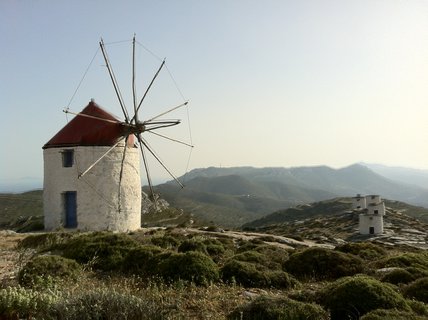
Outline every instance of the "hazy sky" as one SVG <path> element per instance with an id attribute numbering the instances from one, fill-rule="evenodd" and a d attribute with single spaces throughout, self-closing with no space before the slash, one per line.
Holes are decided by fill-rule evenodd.
<path id="1" fill-rule="evenodd" d="M 185 98 L 190 100 L 189 113 L 194 147 L 189 169 L 210 166 L 283 166 L 324 165 L 340 167 L 361 161 L 428 169 L 428 2 L 412 0 L 304 1 L 267 0 L 263 1 L 186 0 L 174 1 L 106 1 L 1 0 L 0 5 L 0 127 L 3 144 L 0 162 L 0 184 L 27 178 L 41 179 L 43 175 L 42 146 L 67 123 L 62 109 L 66 107 L 96 50 L 101 36 L 108 43 L 131 39 L 135 32 L 138 41 L 161 58 L 166 57 L 168 67 Z M 84 82 L 70 105 L 70 110 L 79 111 L 93 98 L 109 112 L 122 116 L 99 51 Z M 154 115 L 183 101 L 169 77 L 168 71 L 163 73 L 152 97 L 143 108 L 143 116 Z M 130 79 L 130 41 L 106 47 L 127 100 L 131 102 Z M 160 62 L 137 45 L 139 97 Z M 177 175 L 184 174 L 189 150 L 173 148 L 170 153 L 162 144 L 155 141 L 153 146 Z M 187 129 L 187 116 L 183 109 L 177 116 L 185 120 L 182 128 Z M 164 176 L 159 168 L 152 168 L 154 178 Z"/>

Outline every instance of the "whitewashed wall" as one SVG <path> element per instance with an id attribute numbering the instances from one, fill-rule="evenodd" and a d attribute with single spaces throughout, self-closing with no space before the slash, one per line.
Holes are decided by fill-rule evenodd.
<path id="1" fill-rule="evenodd" d="M 368 206 L 367 205 L 368 214 L 371 215 L 376 215 L 375 211 L 376 212 L 377 210 L 377 215 L 385 215 L 385 206 L 383 202 L 377 204 L 376 205 L 372 204 Z"/>
<path id="2" fill-rule="evenodd" d="M 352 198 L 352 209 L 358 209 L 358 206 L 361 209 L 365 209 L 366 207 L 366 198 L 363 196 L 359 197 L 356 197 Z"/>
<path id="3" fill-rule="evenodd" d="M 362 234 L 370 234 L 370 227 L 374 227 L 374 234 L 379 234 L 383 233 L 383 217 L 382 215 L 360 214 L 359 217 L 359 233 Z"/>
<path id="4" fill-rule="evenodd" d="M 67 191 L 77 191 L 77 221 L 79 230 L 103 230 L 126 231 L 140 228 L 141 222 L 141 190 L 139 150 L 135 148 L 127 148 L 123 171 L 120 196 L 120 211 L 119 213 L 119 180 L 124 146 L 118 146 L 97 164 L 87 173 L 82 178 L 78 179 L 78 174 L 84 171 L 107 151 L 111 147 L 86 146 L 88 147 L 58 148 L 49 148 L 44 150 L 44 209 L 45 229 L 52 230 L 64 227 L 65 211 L 63 201 L 63 193 Z M 63 167 L 61 150 L 74 149 L 74 162 L 72 167 Z"/>
<path id="5" fill-rule="evenodd" d="M 381 197 L 378 195 L 367 195 L 366 198 L 366 203 L 368 207 L 371 204 L 377 204 L 381 202 Z"/>

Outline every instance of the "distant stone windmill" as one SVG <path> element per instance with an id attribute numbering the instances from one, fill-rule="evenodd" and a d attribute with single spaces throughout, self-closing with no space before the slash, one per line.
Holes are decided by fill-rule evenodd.
<path id="1" fill-rule="evenodd" d="M 359 211 L 359 233 L 367 235 L 372 234 L 382 234 L 384 231 L 384 225 L 383 220 L 385 213 L 385 207 L 384 203 L 379 195 L 372 195 L 362 196 L 358 194 L 357 196 L 352 198 L 353 201 L 352 204 L 353 209 Z"/>
<path id="2" fill-rule="evenodd" d="M 133 41 L 133 66 L 132 70 L 133 116 L 129 116 L 106 52 L 103 40 L 99 44 L 120 105 L 124 116 L 124 121 L 119 120 L 96 104 L 93 99 L 80 113 L 65 112 L 75 114 L 74 118 L 43 146 L 44 162 L 44 214 L 45 230 L 51 230 L 61 228 L 74 228 L 82 230 L 106 230 L 125 231 L 138 229 L 141 225 L 141 196 L 140 153 L 142 157 L 152 199 L 155 199 L 146 154 L 147 150 L 153 156 L 182 188 L 182 183 L 176 178 L 161 160 L 147 141 L 143 134 L 149 132 L 166 139 L 192 147 L 190 144 L 153 131 L 178 125 L 181 120 L 162 120 L 164 115 L 187 105 L 187 101 L 156 116 L 140 122 L 138 112 L 154 81 L 165 64 L 164 60 L 151 81 L 139 103 L 137 103 L 135 84 L 135 35 Z"/>

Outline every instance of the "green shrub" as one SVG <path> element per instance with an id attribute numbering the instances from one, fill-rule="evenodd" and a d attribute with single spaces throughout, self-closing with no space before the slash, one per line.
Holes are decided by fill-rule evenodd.
<path id="1" fill-rule="evenodd" d="M 384 319 L 391 320 L 423 320 L 427 318 L 420 316 L 413 314 L 415 313 L 405 311 L 393 310 L 378 309 L 368 313 L 359 319 L 362 320 L 386 320 Z"/>
<path id="2" fill-rule="evenodd" d="M 208 254 L 212 257 L 217 257 L 222 256 L 225 252 L 226 251 L 224 247 L 222 245 L 212 244 L 207 244 L 206 246 L 206 250 Z"/>
<path id="3" fill-rule="evenodd" d="M 195 251 L 201 252 L 205 254 L 207 254 L 207 249 L 205 245 L 202 241 L 193 239 L 189 239 L 191 240 L 186 240 L 181 243 L 178 247 L 178 252 L 182 252 Z"/>
<path id="4" fill-rule="evenodd" d="M 130 320 L 151 319 L 163 319 L 163 312 L 159 306 L 155 306 L 150 301 L 146 301 L 129 293 L 123 293 L 112 290 L 100 289 L 87 292 L 79 292 L 57 302 L 49 312 L 51 319 L 84 320 L 105 320 L 126 319 Z"/>
<path id="5" fill-rule="evenodd" d="M 71 238 L 74 235 L 70 233 L 42 233 L 38 234 L 30 235 L 19 241 L 18 248 L 49 249 L 54 248 L 58 245 Z"/>
<path id="6" fill-rule="evenodd" d="M 391 267 L 398 267 L 403 268 L 410 267 L 414 267 L 426 270 L 428 270 L 428 253 L 424 252 L 425 253 L 406 253 L 390 257 L 385 258 L 380 260 L 375 264 L 378 268 Z"/>
<path id="7" fill-rule="evenodd" d="M 237 253 L 241 253 L 246 251 L 250 251 L 255 249 L 262 244 L 257 244 L 252 242 L 241 240 L 239 244 L 238 242 L 238 247 L 236 251 Z"/>
<path id="8" fill-rule="evenodd" d="M 236 248 L 236 246 L 234 240 L 229 238 L 224 237 L 221 237 L 214 239 L 219 242 L 219 244 L 221 243 L 225 249 L 233 250 L 233 252 Z M 211 238 L 210 240 L 212 240 Z"/>
<path id="9" fill-rule="evenodd" d="M 90 263 L 95 269 L 106 271 L 116 271 L 122 269 L 125 258 L 132 249 L 138 247 L 140 244 L 125 234 L 114 234 L 110 232 L 95 232 L 88 234 L 79 236 L 71 239 L 62 245 L 63 255 L 68 258 L 74 259 L 80 263 L 86 264 Z"/>
<path id="10" fill-rule="evenodd" d="M 271 270 L 260 264 L 259 264 L 231 259 L 221 268 L 222 279 L 226 282 L 235 282 L 246 287 L 273 288 L 287 288 L 295 286 L 298 282 L 291 276 L 287 273 L 279 270 Z"/>
<path id="11" fill-rule="evenodd" d="M 303 287 L 299 287 L 295 290 L 292 290 L 292 291 L 288 293 L 288 297 L 294 300 L 305 302 L 314 303 L 318 302 L 319 294 L 314 286 L 301 286 Z"/>
<path id="12" fill-rule="evenodd" d="M 212 225 L 210 226 L 208 226 L 205 230 L 205 231 L 212 232 L 220 232 L 224 231 L 220 228 L 216 226 Z"/>
<path id="13" fill-rule="evenodd" d="M 261 264 L 262 265 L 265 263 L 266 257 L 262 254 L 258 252 L 254 251 L 245 251 L 245 252 L 237 254 L 232 257 L 232 259 L 240 261 L 255 263 Z"/>
<path id="14" fill-rule="evenodd" d="M 363 271 L 363 263 L 361 259 L 352 255 L 328 249 L 320 248 L 309 248 L 291 255 L 288 260 L 283 264 L 286 271 L 301 279 L 309 278 L 320 279 L 336 279 L 345 276 L 357 274 Z"/>
<path id="15" fill-rule="evenodd" d="M 226 319 L 233 320 L 276 320 L 280 319 L 295 320 L 325 320 L 329 319 L 328 314 L 323 308 L 315 304 L 299 302 L 284 297 L 278 298 L 274 298 L 265 296 L 261 296 L 250 303 L 236 309 Z"/>
<path id="16" fill-rule="evenodd" d="M 412 298 L 421 301 L 425 303 L 428 303 L 428 277 L 424 277 L 426 278 L 421 278 L 411 283 L 407 286 L 404 288 L 403 292 L 406 297 Z"/>
<path id="17" fill-rule="evenodd" d="M 18 280 L 21 285 L 31 287 L 39 284 L 43 284 L 44 281 L 55 280 L 55 278 L 70 279 L 76 279 L 81 270 L 80 266 L 76 261 L 59 256 L 51 255 L 44 256 L 38 256 L 28 262 L 20 271 L 18 275 Z"/>
<path id="18" fill-rule="evenodd" d="M 194 282 L 196 284 L 207 284 L 219 280 L 219 271 L 217 266 L 210 257 L 199 252 L 193 251 L 183 253 L 174 253 L 159 261 L 158 270 L 158 274 L 165 279 L 174 281 L 178 280 L 182 280 Z"/>
<path id="19" fill-rule="evenodd" d="M 406 301 L 407 303 L 410 307 L 413 312 L 418 315 L 425 316 L 426 319 L 428 319 L 428 304 L 423 303 L 423 302 L 411 299 L 407 299 Z"/>
<path id="20" fill-rule="evenodd" d="M 408 267 L 404 269 L 414 276 L 415 280 L 419 278 L 428 277 L 428 269 L 426 269 L 415 267 Z"/>
<path id="21" fill-rule="evenodd" d="M 404 269 L 400 268 L 391 271 L 385 274 L 381 279 L 382 282 L 386 282 L 391 283 L 396 285 L 401 283 L 402 284 L 406 284 L 415 280 L 415 277 L 408 271 Z"/>
<path id="22" fill-rule="evenodd" d="M 282 248 L 271 245 L 263 245 L 255 248 L 254 251 L 258 252 L 264 255 L 268 261 L 270 261 L 267 265 L 277 264 L 282 266 L 287 259 L 289 258 L 289 254 L 288 251 Z"/>
<path id="23" fill-rule="evenodd" d="M 57 296 L 50 294 L 43 293 L 29 289 L 18 287 L 8 287 L 4 289 L 0 289 L 0 319 L 8 320 L 11 319 L 49 319 L 46 315 L 48 314 L 56 300 Z"/>
<path id="24" fill-rule="evenodd" d="M 366 276 L 360 275 L 352 277 L 345 277 L 330 284 L 320 292 L 320 302 L 325 308 L 330 310 L 332 320 L 353 319 L 357 319 L 370 311 L 381 308 L 386 309 L 396 309 L 406 311 L 410 311 L 409 306 L 401 295 L 395 291 L 391 285 L 379 281 L 373 278 Z"/>
<path id="25" fill-rule="evenodd" d="M 42 216 L 31 216 L 27 218 L 25 222 L 21 223 L 18 220 L 14 226 L 16 232 L 21 233 L 32 232 L 39 231 L 43 231 L 44 229 L 44 217 Z"/>
<path id="26" fill-rule="evenodd" d="M 237 254 L 232 257 L 234 259 L 239 261 L 243 261 L 257 263 L 265 266 L 270 269 L 281 270 L 282 266 L 288 257 L 288 253 L 286 250 L 270 245 L 254 245 L 253 243 L 249 243 L 239 249 Z"/>
<path id="27" fill-rule="evenodd" d="M 165 249 L 169 249 L 176 248 L 180 243 L 180 241 L 175 238 L 175 237 L 167 235 L 163 235 L 165 236 L 159 237 L 159 236 L 151 238 L 151 243 L 155 245 Z"/>
<path id="28" fill-rule="evenodd" d="M 131 273 L 143 275 L 153 275 L 155 272 L 159 262 L 157 256 L 164 252 L 161 248 L 154 246 L 138 246 L 130 250 L 124 260 L 123 265 L 123 269 L 128 272 Z"/>
<path id="29" fill-rule="evenodd" d="M 386 255 L 387 251 L 381 247 L 372 243 L 368 242 L 360 242 L 358 243 L 349 243 L 336 247 L 335 250 L 346 253 L 352 254 L 360 257 L 365 260 L 375 260 L 380 258 Z"/>

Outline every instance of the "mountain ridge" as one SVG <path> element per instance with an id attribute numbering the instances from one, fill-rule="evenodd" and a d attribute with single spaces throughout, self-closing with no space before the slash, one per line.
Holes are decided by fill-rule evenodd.
<path id="1" fill-rule="evenodd" d="M 190 209 L 196 215 L 201 214 L 209 221 L 223 225 L 226 217 L 227 222 L 226 226 L 238 226 L 240 222 L 269 214 L 275 211 L 306 203 L 359 194 L 379 194 L 385 198 L 403 201 L 415 205 L 428 207 L 428 190 L 418 186 L 410 185 L 389 179 L 360 164 L 354 164 L 343 168 L 335 169 L 325 166 L 303 167 L 286 168 L 282 167 L 274 167 L 256 168 L 247 166 L 243 167 L 220 168 L 214 167 L 194 169 L 180 178 L 186 185 L 185 191 L 180 191 L 180 199 L 173 195 L 179 191 L 170 182 L 156 186 L 163 197 L 174 206 L 181 207 L 184 203 L 184 209 Z M 234 223 L 232 215 L 240 210 L 239 218 Z"/>

